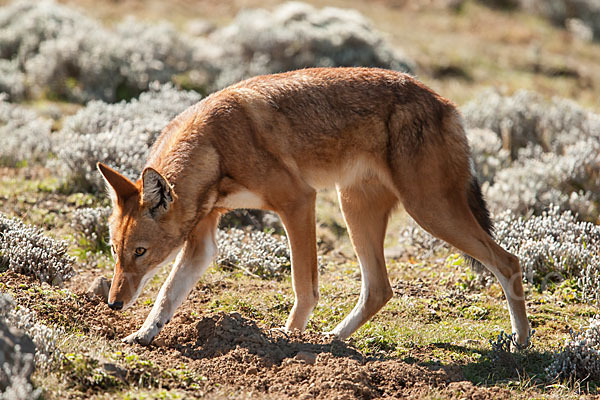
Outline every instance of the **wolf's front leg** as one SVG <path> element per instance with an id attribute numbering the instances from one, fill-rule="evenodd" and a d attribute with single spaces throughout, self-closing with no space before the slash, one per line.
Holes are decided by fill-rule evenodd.
<path id="1" fill-rule="evenodd" d="M 169 322 L 175 311 L 185 299 L 217 254 L 216 237 L 216 231 L 219 215 L 212 213 L 200 222 L 187 239 L 167 279 L 161 288 L 152 309 L 141 328 L 137 331 L 123 339 L 124 342 L 132 344 L 137 343 L 144 345 L 149 345 L 165 324 Z"/>
<path id="2" fill-rule="evenodd" d="M 291 261 L 292 283 L 295 296 L 295 301 L 285 327 L 287 331 L 297 330 L 304 331 L 311 313 L 319 300 L 318 273 L 315 216 L 315 206 L 316 192 L 310 191 L 302 196 L 297 192 L 293 193 L 296 197 L 295 202 L 289 202 L 287 208 L 279 212 L 287 234 L 291 251 Z"/>

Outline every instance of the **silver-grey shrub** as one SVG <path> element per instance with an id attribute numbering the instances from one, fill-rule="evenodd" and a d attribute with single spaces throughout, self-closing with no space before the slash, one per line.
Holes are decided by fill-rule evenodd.
<path id="1" fill-rule="evenodd" d="M 578 280 L 581 289 L 582 300 L 593 301 L 597 300 L 599 286 L 594 286 L 598 281 L 600 274 L 600 226 L 587 222 L 578 221 L 570 211 L 561 212 L 558 206 L 551 206 L 548 210 L 537 216 L 526 218 L 507 212 L 495 217 L 495 235 L 498 242 L 506 249 L 519 257 L 525 279 L 540 286 L 544 290 L 550 283 L 570 279 Z"/>
<path id="2" fill-rule="evenodd" d="M 291 264 L 289 251 L 287 245 L 287 239 L 283 236 L 278 236 L 255 230 L 246 231 L 236 228 L 232 228 L 227 230 L 219 230 L 217 236 L 219 252 L 217 260 L 217 264 L 223 268 L 237 268 L 249 274 L 259 276 L 266 279 L 273 278 L 279 278 L 288 273 Z"/>
<path id="3" fill-rule="evenodd" d="M 0 165 L 9 166 L 15 166 L 24 161 L 31 163 L 39 162 L 45 159 L 50 151 L 51 147 L 50 137 L 51 125 L 51 121 L 39 117 L 35 112 L 24 107 L 7 102 L 5 95 L 0 94 Z"/>
<path id="4" fill-rule="evenodd" d="M 16 60 L 12 60 L 0 59 L 0 93 L 5 93 L 8 99 L 12 101 L 19 101 L 24 98 L 26 93 L 25 78 L 25 74 L 20 70 Z"/>
<path id="5" fill-rule="evenodd" d="M 68 243 L 64 241 L 58 241 L 44 235 L 43 231 L 36 227 L 27 225 L 16 219 L 10 219 L 0 212 L 0 268 L 9 269 L 18 273 L 35 276 L 39 281 L 59 285 L 76 274 L 73 268 L 74 259 L 67 254 Z"/>
<path id="6" fill-rule="evenodd" d="M 503 147 L 502 141 L 498 135 L 493 131 L 489 129 L 468 129 L 467 134 L 471 148 L 473 160 L 475 164 L 477 176 L 479 182 L 493 182 L 497 173 L 501 170 L 508 167 L 511 163 L 509 151 Z"/>
<path id="7" fill-rule="evenodd" d="M 23 400 L 37 398 L 41 392 L 34 390 L 30 380 L 35 367 L 34 359 L 35 349 L 33 342 L 26 334 L 10 326 L 7 322 L 4 317 L 15 308 L 11 297 L 0 293 L 0 399 L 8 399 Z"/>
<path id="8" fill-rule="evenodd" d="M 9 93 L 16 98 L 26 92 L 55 95 L 78 101 L 99 99 L 111 102 L 145 90 L 152 81 L 169 82 L 175 74 L 186 73 L 191 83 L 206 90 L 219 89 L 250 76 L 318 66 L 369 66 L 411 71 L 414 64 L 397 50 L 391 47 L 366 18 L 356 11 L 329 7 L 317 9 L 307 4 L 296 2 L 285 3 L 271 11 L 263 9 L 243 10 L 231 24 L 213 32 L 206 37 L 193 37 L 177 31 L 168 23 L 149 24 L 127 19 L 118 24 L 115 29 L 108 29 L 97 21 L 72 8 L 47 0 L 38 1 L 22 0 L 0 8 L 0 59 L 10 60 L 0 68 L 11 73 L 0 79 L 0 87 L 15 87 Z M 30 84 L 29 88 L 23 86 L 24 81 Z M 3 81 L 14 82 L 12 86 Z"/>
<path id="9" fill-rule="evenodd" d="M 554 355 L 552 364 L 548 367 L 546 371 L 550 377 L 565 380 L 596 381 L 600 380 L 600 319 L 592 319 L 589 325 L 584 331 L 576 333 L 572 331 L 564 346 Z"/>
<path id="10" fill-rule="evenodd" d="M 109 238 L 108 219 L 111 213 L 111 207 L 100 207 L 96 208 L 84 208 L 75 210 L 70 224 L 80 245 L 85 245 L 89 250 L 93 252 L 106 250 L 108 248 Z"/>
<path id="11" fill-rule="evenodd" d="M 58 348 L 61 338 L 65 334 L 64 329 L 58 326 L 48 326 L 41 322 L 36 312 L 24 306 L 13 307 L 8 308 L 2 315 L 8 325 L 21 330 L 30 337 L 35 345 L 35 363 L 38 368 L 47 369 L 51 367 L 55 361 L 60 361 L 62 354 Z"/>
<path id="12" fill-rule="evenodd" d="M 14 348 L 13 365 L 2 365 L 3 374 L 9 379 L 10 384 L 0 395 L 0 399 L 23 400 L 35 399 L 41 394 L 41 390 L 34 389 L 30 381 L 30 375 L 35 366 L 43 370 L 51 368 L 55 362 L 61 360 L 62 354 L 58 347 L 60 341 L 65 331 L 58 327 L 50 327 L 40 322 L 36 312 L 22 306 L 16 307 L 12 298 L 8 295 L 0 293 L 0 322 L 13 329 L 19 330 L 33 341 L 35 348 L 35 353 L 32 358 L 30 353 L 20 351 L 25 349 Z"/>
<path id="13" fill-rule="evenodd" d="M 507 211 L 493 217 L 495 224 L 495 239 L 503 248 L 519 257 L 523 273 L 523 279 L 539 287 L 543 290 L 553 283 L 567 279 L 576 280 L 580 289 L 580 300 L 600 305 L 600 226 L 589 222 L 579 221 L 570 210 L 561 212 L 559 207 L 551 205 L 549 209 L 538 216 L 523 217 Z M 432 236 L 411 221 L 400 233 L 401 242 L 416 249 L 419 256 L 429 255 L 438 250 L 446 250 L 450 248 L 445 242 Z"/>
<path id="14" fill-rule="evenodd" d="M 540 97 L 535 93 L 523 90 L 519 91 L 513 96 L 503 96 L 492 88 L 483 92 L 479 96 L 462 107 L 462 111 L 468 128 L 488 129 L 496 133 L 501 140 L 503 146 L 511 151 L 511 156 L 515 157 L 517 150 L 531 143 L 538 144 L 542 141 L 541 136 L 544 132 L 537 129 L 539 120 L 544 111 L 540 106 Z"/>
<path id="15" fill-rule="evenodd" d="M 279 72 L 308 67 L 362 66 L 380 67 L 406 71 L 413 71 L 412 62 L 396 49 L 393 49 L 373 27 L 372 23 L 357 11 L 330 7 L 318 9 L 308 4 L 299 2 L 288 2 L 277 7 L 272 11 L 264 9 L 242 10 L 231 24 L 212 33 L 208 39 L 215 47 L 209 57 L 219 72 L 214 87 L 220 88 L 245 78 L 256 75 Z"/>
<path id="16" fill-rule="evenodd" d="M 150 147 L 164 127 L 180 112 L 199 101 L 201 96 L 194 92 L 176 90 L 171 84 L 152 84 L 149 91 L 141 94 L 138 99 L 111 104 L 100 101 L 93 101 L 73 116 L 66 118 L 62 129 L 57 134 L 53 145 L 58 156 L 63 175 L 74 189 L 98 191 L 104 186 L 95 166 L 98 161 L 104 162 L 120 171 L 132 179 L 137 179 L 145 162 Z"/>
<path id="17" fill-rule="evenodd" d="M 484 185 L 484 190 L 495 211 L 509 209 L 518 214 L 525 215 L 531 212 L 538 214 L 552 203 L 564 210 L 571 210 L 579 215 L 583 219 L 594 220 L 598 218 L 600 207 L 600 141 L 596 138 L 587 138 L 576 144 L 566 147 L 563 153 L 543 152 L 539 146 L 525 149 L 519 152 L 519 157 L 508 167 L 496 173 L 494 183 Z"/>
<path id="18" fill-rule="evenodd" d="M 526 10 L 540 15 L 551 20 L 553 22 L 563 26 L 573 19 L 577 20 L 591 31 L 597 41 L 600 37 L 600 3 L 596 0 L 519 0 L 520 5 Z"/>
<path id="19" fill-rule="evenodd" d="M 600 138 L 600 115 L 591 112 L 579 106 L 573 101 L 561 98 L 554 98 L 547 102 L 541 95 L 531 91 L 520 90 L 511 96 L 505 96 L 492 89 L 488 89 L 482 93 L 475 99 L 463 106 L 462 111 L 468 128 L 475 128 L 488 129 L 496 133 L 502 141 L 503 147 L 510 150 L 512 158 L 516 158 L 518 149 L 532 145 L 539 145 L 546 151 L 561 153 L 565 147 L 589 137 Z"/>
<path id="20" fill-rule="evenodd" d="M 436 252 L 450 249 L 449 245 L 445 242 L 433 236 L 419 226 L 414 220 L 410 219 L 399 233 L 399 243 L 407 247 L 407 251 L 415 253 L 419 258 L 424 259 L 434 255 Z"/>
<path id="21" fill-rule="evenodd" d="M 115 30 L 106 29 L 103 25 L 72 8 L 47 0 L 37 1 L 16 1 L 5 7 L 0 8 L 0 58 L 15 61 L 33 88 L 40 92 L 49 88 L 52 93 L 77 101 L 100 99 L 111 101 L 145 90 L 152 81 L 169 82 L 173 74 L 188 70 L 194 48 L 168 23 L 146 24 L 127 19 L 119 24 Z"/>
<path id="22" fill-rule="evenodd" d="M 0 318 L 0 399 L 15 400 L 26 400 L 38 398 L 42 390 L 35 390 L 30 380 L 35 366 L 34 359 L 34 355 L 32 349 L 24 349 L 23 345 L 27 343 L 33 347 L 33 345 L 28 337 L 20 332 L 11 329 Z"/>
<path id="23" fill-rule="evenodd" d="M 478 0 L 481 2 L 494 7 L 511 9 L 514 8 L 520 8 L 533 14 L 536 14 L 548 19 L 558 25 L 568 25 L 575 21 L 586 31 L 583 37 L 589 40 L 592 36 L 596 39 L 600 38 L 600 3 L 596 0 Z"/>
<path id="24" fill-rule="evenodd" d="M 511 96 L 503 96 L 492 90 L 488 90 L 475 100 L 465 105 L 462 109 L 468 128 L 479 128 L 468 132 L 479 175 L 485 182 L 482 186 L 494 211 L 498 212 L 508 209 L 522 215 L 530 213 L 538 214 L 552 204 L 574 211 L 583 219 L 596 220 L 600 212 L 600 115 L 587 111 L 571 101 L 557 98 L 547 102 L 538 94 L 527 91 L 520 91 Z M 496 134 L 495 140 L 489 132 Z"/>

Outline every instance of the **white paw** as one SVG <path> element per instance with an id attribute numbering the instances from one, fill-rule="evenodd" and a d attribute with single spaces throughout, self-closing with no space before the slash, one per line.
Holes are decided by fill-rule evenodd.
<path id="1" fill-rule="evenodd" d="M 157 334 L 151 331 L 146 331 L 141 329 L 121 340 L 124 342 L 130 344 L 134 344 L 136 343 L 145 346 L 149 345 Z"/>
<path id="2" fill-rule="evenodd" d="M 269 333 L 272 335 L 282 335 L 286 337 L 287 338 L 289 338 L 289 335 L 290 331 L 289 331 L 284 327 L 275 327 L 277 328 L 273 328 L 269 329 Z"/>

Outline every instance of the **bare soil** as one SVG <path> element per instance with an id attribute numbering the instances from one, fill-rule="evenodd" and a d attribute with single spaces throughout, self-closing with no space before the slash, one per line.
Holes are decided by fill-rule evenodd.
<path id="1" fill-rule="evenodd" d="M 227 288 L 204 285 L 198 285 L 151 345 L 147 347 L 123 344 L 120 339 L 140 327 L 151 306 L 138 306 L 130 311 L 119 313 L 113 312 L 97 297 L 75 288 L 74 295 L 67 295 L 22 275 L 7 272 L 0 277 L 0 282 L 14 296 L 17 303 L 35 310 L 41 319 L 49 324 L 58 323 L 67 328 L 88 335 L 98 335 L 115 344 L 125 354 L 136 354 L 141 359 L 149 361 L 162 372 L 183 367 L 194 375 L 192 387 L 189 380 L 165 379 L 160 383 L 163 388 L 183 390 L 194 396 L 210 394 L 215 388 L 225 388 L 262 398 L 292 398 L 361 399 L 426 397 L 431 396 L 447 398 L 510 398 L 510 391 L 495 387 L 479 387 L 465 380 L 458 367 L 414 364 L 398 359 L 376 359 L 366 357 L 351 345 L 321 334 L 312 332 L 287 334 L 282 331 L 259 325 L 237 313 L 222 312 L 201 314 L 213 291 Z M 105 363 L 107 371 L 130 383 L 141 376 L 132 367 Z"/>

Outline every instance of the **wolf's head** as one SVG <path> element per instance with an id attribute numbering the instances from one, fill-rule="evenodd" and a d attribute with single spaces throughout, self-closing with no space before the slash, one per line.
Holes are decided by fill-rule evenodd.
<path id="1" fill-rule="evenodd" d="M 108 300 L 109 307 L 116 310 L 128 308 L 134 302 L 149 279 L 153 277 L 161 265 L 171 260 L 183 242 L 181 231 L 173 217 L 173 207 L 178 199 L 169 183 L 159 172 L 149 167 L 143 171 L 141 179 L 134 183 L 120 173 L 99 162 L 97 166 L 105 180 L 112 199 L 113 211 L 109 221 L 111 250 L 116 263 Z"/>

